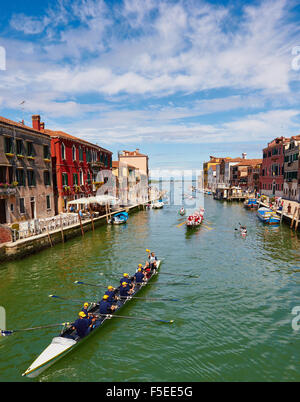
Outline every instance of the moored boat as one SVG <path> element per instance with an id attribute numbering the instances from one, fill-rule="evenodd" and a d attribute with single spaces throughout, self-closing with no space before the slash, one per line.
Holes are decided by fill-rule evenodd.
<path id="1" fill-rule="evenodd" d="M 153 209 L 158 209 L 163 208 L 164 204 L 164 202 L 160 201 L 158 201 L 152 204 L 151 205 Z"/>
<path id="2" fill-rule="evenodd" d="M 67 327 L 57 336 L 53 338 L 50 344 L 34 361 L 30 366 L 22 375 L 32 378 L 36 377 L 63 357 L 73 350 L 77 346 L 86 340 L 98 330 L 108 320 L 115 314 L 139 292 L 140 292 L 143 287 L 147 286 L 147 284 L 153 277 L 157 275 L 161 262 L 161 260 L 157 260 L 157 267 L 151 274 L 147 281 L 141 284 L 136 284 L 135 289 L 132 295 L 125 299 L 121 299 L 117 301 L 118 308 L 110 315 L 102 316 L 99 315 L 99 303 L 91 303 L 88 312 L 93 314 L 97 314 L 96 320 L 89 334 L 83 338 L 76 336 L 76 331 L 72 330 L 72 326 Z M 120 287 L 116 288 L 119 290 Z"/>
<path id="3" fill-rule="evenodd" d="M 259 205 L 256 198 L 248 198 L 248 199 L 244 201 L 244 204 L 245 208 L 250 209 L 258 208 Z"/>
<path id="4" fill-rule="evenodd" d="M 128 219 L 128 213 L 126 212 L 121 212 L 117 214 L 116 214 L 110 219 L 109 223 L 117 225 L 126 223 Z"/>
<path id="5" fill-rule="evenodd" d="M 260 220 L 265 223 L 270 224 L 279 224 L 280 222 L 280 217 L 273 211 L 269 208 L 265 207 L 262 207 L 257 210 L 257 215 Z"/>

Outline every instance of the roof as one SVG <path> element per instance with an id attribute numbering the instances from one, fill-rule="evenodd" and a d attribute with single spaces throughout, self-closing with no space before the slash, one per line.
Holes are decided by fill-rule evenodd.
<path id="1" fill-rule="evenodd" d="M 68 139 L 83 143 L 85 145 L 87 145 L 99 148 L 102 150 L 103 150 L 112 154 L 112 152 L 102 147 L 82 139 L 69 134 L 62 131 L 56 131 L 47 129 L 43 130 L 43 131 L 51 137 L 55 137 Z"/>
<path id="2" fill-rule="evenodd" d="M 120 157 L 148 157 L 147 155 L 140 153 L 138 149 L 134 150 L 136 151 L 129 151 L 123 150 L 121 154 L 120 152 Z M 125 155 L 122 154 L 125 153 Z"/>
<path id="3" fill-rule="evenodd" d="M 262 159 L 246 159 L 241 162 L 236 165 L 238 166 L 255 166 L 262 163 Z"/>
<path id="4" fill-rule="evenodd" d="M 0 122 L 16 127 L 31 131 L 32 132 L 37 133 L 43 135 L 45 135 L 44 131 L 40 131 L 33 128 L 22 123 L 13 121 L 13 120 L 8 119 L 1 116 L 0 117 Z"/>

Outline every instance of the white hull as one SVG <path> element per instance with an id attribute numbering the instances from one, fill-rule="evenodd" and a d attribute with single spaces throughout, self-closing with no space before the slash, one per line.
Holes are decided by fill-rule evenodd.
<path id="1" fill-rule="evenodd" d="M 77 343 L 75 340 L 61 337 L 54 337 L 51 343 L 37 358 L 31 365 L 22 375 L 32 378 L 36 377 L 62 357 L 66 355 Z"/>

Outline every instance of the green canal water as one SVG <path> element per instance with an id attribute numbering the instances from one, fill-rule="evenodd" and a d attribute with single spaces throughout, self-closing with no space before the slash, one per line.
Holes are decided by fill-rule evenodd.
<path id="1" fill-rule="evenodd" d="M 138 263 L 146 261 L 146 247 L 155 251 L 158 256 L 164 258 L 160 271 L 201 275 L 198 279 L 161 275 L 139 296 L 150 297 L 179 297 L 182 302 L 169 302 L 131 301 L 121 314 L 176 320 L 172 325 L 130 320 L 113 319 L 90 339 L 35 379 L 28 379 L 20 376 L 60 330 L 55 328 L 21 333 L 0 338 L 0 381 L 122 381 L 300 381 L 300 331 L 292 329 L 292 308 L 300 304 L 299 292 L 300 278 L 300 237 L 284 225 L 277 227 L 264 226 L 253 212 L 245 210 L 242 204 L 219 202 L 206 195 L 201 201 L 205 208 L 205 222 L 200 228 L 189 232 L 184 225 L 176 227 L 183 221 L 177 212 L 181 206 L 166 205 L 162 210 L 140 211 L 130 216 L 127 224 L 122 226 L 104 226 L 85 235 L 16 262 L 0 265 L 0 304 L 6 308 L 8 329 L 22 328 L 74 320 L 82 305 L 48 298 L 49 293 L 86 301 L 98 300 L 102 293 L 98 288 L 75 285 L 74 280 L 117 285 L 120 278 L 106 275 L 111 272 L 134 272 Z M 247 225 L 248 235 L 243 239 L 235 230 L 239 223 Z M 165 284 L 176 281 L 177 285 Z"/>

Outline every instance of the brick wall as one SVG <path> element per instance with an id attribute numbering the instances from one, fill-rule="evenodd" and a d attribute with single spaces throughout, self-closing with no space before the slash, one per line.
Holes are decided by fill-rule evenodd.
<path id="1" fill-rule="evenodd" d="M 10 228 L 4 225 L 0 225 L 0 244 L 2 243 L 11 242 L 12 240 L 12 233 Z"/>

